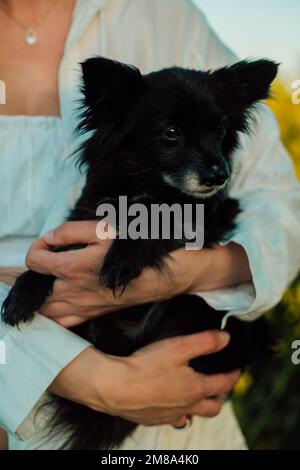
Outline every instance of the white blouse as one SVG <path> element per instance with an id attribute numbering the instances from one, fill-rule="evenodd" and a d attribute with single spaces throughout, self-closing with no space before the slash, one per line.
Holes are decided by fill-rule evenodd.
<path id="1" fill-rule="evenodd" d="M 23 263 L 26 251 L 32 239 L 63 222 L 79 194 L 84 180 L 67 156 L 77 143 L 73 133 L 76 124 L 75 109 L 79 94 L 80 62 L 86 58 L 98 54 L 137 65 L 144 73 L 164 67 L 174 65 L 203 69 L 215 68 L 236 61 L 236 57 L 219 40 L 202 15 L 189 0 L 77 0 L 71 29 L 69 33 L 59 73 L 59 83 L 61 118 L 0 117 L 0 266 L 19 265 Z M 230 195 L 240 198 L 243 210 L 238 220 L 238 227 L 231 239 L 244 247 L 248 256 L 254 282 L 200 295 L 215 308 L 239 315 L 245 320 L 252 320 L 278 302 L 289 282 L 295 277 L 300 265 L 300 187 L 295 177 L 292 164 L 279 139 L 278 127 L 270 111 L 263 105 L 258 112 L 251 136 L 241 136 L 241 150 L 236 152 L 234 162 L 235 168 Z M 88 346 L 87 342 L 38 314 L 34 321 L 19 330 L 0 323 L 0 340 L 6 349 L 7 365 L 0 364 L 0 425 L 6 428 L 11 434 L 15 433 L 54 378 L 68 363 Z M 145 434 L 153 436 L 152 448 L 159 448 L 161 439 L 145 428 Z M 8 287 L 0 284 L 0 305 L 8 291 Z M 15 438 L 29 437 L 19 432 Z"/>
<path id="2" fill-rule="evenodd" d="M 0 211 L 1 215 L 0 228 L 0 266 L 23 266 L 25 253 L 32 241 L 39 236 L 45 221 L 45 215 L 49 213 L 54 202 L 61 181 L 64 175 L 62 171 L 63 162 L 60 158 L 66 145 L 63 126 L 60 118 L 39 116 L 10 116 L 0 115 L 0 140 L 1 144 L 0 157 L 1 170 L 0 175 Z"/>

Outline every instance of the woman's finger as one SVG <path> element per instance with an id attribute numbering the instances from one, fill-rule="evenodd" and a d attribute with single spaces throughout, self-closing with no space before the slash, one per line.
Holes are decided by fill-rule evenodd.
<path id="1" fill-rule="evenodd" d="M 25 263 L 28 269 L 44 274 L 52 274 L 51 270 L 55 263 L 55 253 L 52 253 L 49 246 L 42 237 L 33 242 L 27 254 Z"/>
<path id="2" fill-rule="evenodd" d="M 220 412 L 224 401 L 221 397 L 216 399 L 210 399 L 202 400 L 190 410 L 190 414 L 195 416 L 208 417 L 213 417 L 217 416 Z"/>
<path id="3" fill-rule="evenodd" d="M 67 315 L 69 316 L 65 316 L 54 318 L 56 319 L 53 318 L 54 321 L 59 324 L 65 328 L 69 328 L 77 326 L 83 323 L 88 319 L 86 318 L 74 315 Z"/>
<path id="4" fill-rule="evenodd" d="M 70 221 L 64 223 L 58 227 L 50 231 L 43 237 L 47 244 L 53 246 L 61 246 L 71 244 L 82 244 L 86 245 L 100 241 L 97 237 L 96 229 L 97 225 L 97 221 Z"/>
<path id="5" fill-rule="evenodd" d="M 240 377 L 240 369 L 229 373 L 219 374 L 209 376 L 205 375 L 201 375 L 201 381 L 204 393 L 206 397 L 216 397 L 225 395 L 232 390 L 234 386 Z"/>
<path id="6" fill-rule="evenodd" d="M 186 336 L 179 337 L 169 340 L 174 342 L 174 359 L 180 363 L 184 364 L 188 363 L 191 359 L 201 356 L 211 354 L 219 351 L 225 347 L 230 341 L 230 337 L 227 332 L 215 330 L 211 330 Z"/>
<path id="7" fill-rule="evenodd" d="M 49 251 L 49 246 L 40 239 L 33 244 L 28 253 L 26 260 L 26 266 L 33 271 L 45 274 L 49 274 L 59 278 L 71 278 L 75 276 L 78 271 L 91 270 L 91 268 L 97 269 L 100 263 L 102 250 L 98 245 L 90 245 L 84 248 L 76 250 L 71 250 L 60 252 L 53 252 Z"/>

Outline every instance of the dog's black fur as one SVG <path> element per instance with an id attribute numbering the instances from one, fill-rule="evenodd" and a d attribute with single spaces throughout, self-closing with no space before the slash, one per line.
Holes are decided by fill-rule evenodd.
<path id="1" fill-rule="evenodd" d="M 254 104 L 268 96 L 270 85 L 277 74 L 277 65 L 268 60 L 242 61 L 232 66 L 206 72 L 176 68 L 166 69 L 143 76 L 136 68 L 102 58 L 92 58 L 82 63 L 83 75 L 84 111 L 81 127 L 82 131 L 93 131 L 80 151 L 80 162 L 87 170 L 87 179 L 82 194 L 68 220 L 81 220 L 96 219 L 96 207 L 103 201 L 116 204 L 119 195 L 126 195 L 129 202 L 140 202 L 148 206 L 152 203 L 205 204 L 205 247 L 220 241 L 234 229 L 236 216 L 239 211 L 238 201 L 229 198 L 223 185 L 232 172 L 231 155 L 238 146 L 238 132 L 247 132 Z M 219 328 L 224 312 L 216 312 L 196 295 L 181 295 L 169 300 L 126 309 L 89 321 L 73 330 L 88 340 L 100 350 L 113 355 L 127 356 L 144 345 L 164 338 Z M 83 406 L 60 399 L 54 399 L 57 406 L 54 421 L 56 431 L 67 431 L 65 449 L 106 449 L 118 446 L 137 426 L 123 419 L 95 412 Z M 163 270 L 165 257 L 175 249 L 184 245 L 185 240 L 122 240 L 117 238 L 112 244 L 99 274 L 102 284 L 114 290 L 125 286 L 148 266 Z M 263 320 L 247 323 L 231 318 L 228 322 L 227 328 L 231 335 L 231 343 L 222 352 L 190 361 L 195 370 L 211 374 L 243 367 L 260 355 L 265 344 L 265 326 Z M 55 278 L 28 271 L 19 277 L 3 305 L 3 320 L 13 326 L 32 319 L 34 311 L 39 310 L 52 287 Z M 217 193 L 208 198 L 206 192 L 214 190 Z"/>

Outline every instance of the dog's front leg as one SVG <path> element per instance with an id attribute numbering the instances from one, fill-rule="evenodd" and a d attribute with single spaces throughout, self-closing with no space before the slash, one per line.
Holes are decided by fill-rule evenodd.
<path id="1" fill-rule="evenodd" d="M 164 264 L 163 258 L 167 255 L 163 248 L 162 244 L 159 240 L 143 239 L 134 240 L 130 239 L 116 239 L 113 243 L 106 256 L 101 270 L 100 277 L 101 281 L 105 287 L 109 288 L 115 291 L 120 288 L 125 288 L 131 281 L 139 276 L 146 267 L 152 267 L 160 270 Z"/>
<path id="2" fill-rule="evenodd" d="M 43 305 L 47 296 L 51 293 L 55 277 L 50 275 L 45 275 L 31 271 L 26 271 L 17 278 L 2 306 L 2 317 L 5 323 L 14 326 L 22 322 L 26 322 L 32 320 L 35 312 Z"/>

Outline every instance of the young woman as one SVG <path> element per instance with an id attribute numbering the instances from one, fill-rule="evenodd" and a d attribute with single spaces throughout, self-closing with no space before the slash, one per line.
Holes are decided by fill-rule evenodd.
<path id="1" fill-rule="evenodd" d="M 300 236 L 300 193 L 289 158 L 280 143 L 276 124 L 270 112 L 264 107 L 258 112 L 251 136 L 243 136 L 241 150 L 236 153 L 234 177 L 231 187 L 232 195 L 241 199 L 243 209 L 236 232 L 223 246 L 197 252 L 176 251 L 169 262 L 173 275 L 171 282 L 148 269 L 118 299 L 99 285 L 95 270 L 108 248 L 108 243 L 96 239 L 94 222 L 77 222 L 60 225 L 79 194 L 83 179 L 67 157 L 78 143 L 73 134 L 76 125 L 75 108 L 79 93 L 79 63 L 86 58 L 97 54 L 134 64 L 146 72 L 175 64 L 186 67 L 208 69 L 234 62 L 236 58 L 219 40 L 207 24 L 201 13 L 187 0 L 0 0 L 0 79 L 6 83 L 6 105 L 0 105 L 0 267 L 0 305 L 6 296 L 16 270 L 23 266 L 29 246 L 34 242 L 27 257 L 27 266 L 37 271 L 57 275 L 54 291 L 32 323 L 17 330 L 0 323 L 0 338 L 6 344 L 8 363 L 0 368 L 0 425 L 7 430 L 10 449 L 29 449 L 42 447 L 32 439 L 35 432 L 32 419 L 34 409 L 45 389 L 98 410 L 125 417 L 140 424 L 133 436 L 124 442 L 123 449 L 243 449 L 245 443 L 228 402 L 222 406 L 224 396 L 238 379 L 239 372 L 209 377 L 194 373 L 187 365 L 190 358 L 219 350 L 229 341 L 226 334 L 212 332 L 164 341 L 148 347 L 125 359 L 106 356 L 66 329 L 95 315 L 107 314 L 120 307 L 168 297 L 181 292 L 198 292 L 213 307 L 252 320 L 277 302 L 300 266 L 300 254 L 296 247 Z M 78 243 L 88 243 L 89 247 L 77 254 L 48 252 L 50 245 Z M 43 448 L 55 448 L 55 442 L 43 442 Z M 4 448 L 6 436 L 1 431 L 0 439 Z M 187 425 L 182 433 L 175 428 Z"/>

